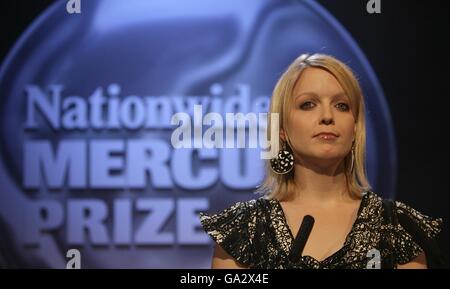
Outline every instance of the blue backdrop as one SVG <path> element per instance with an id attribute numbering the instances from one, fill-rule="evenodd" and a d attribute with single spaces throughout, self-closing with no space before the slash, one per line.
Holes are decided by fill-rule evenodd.
<path id="1" fill-rule="evenodd" d="M 14 253 L 32 267 L 65 268 L 67 249 L 80 249 L 83 268 L 209 268 L 213 241 L 199 228 L 198 211 L 219 211 L 237 201 L 255 198 L 253 191 L 265 175 L 257 149 L 173 149 L 170 142 L 171 133 L 170 116 L 178 111 L 192 113 L 193 104 L 202 104 L 206 112 L 265 112 L 274 84 L 291 61 L 303 52 L 318 52 L 332 54 L 346 63 L 356 72 L 366 98 L 368 142 L 368 174 L 375 191 L 381 195 L 393 197 L 396 177 L 395 143 L 389 112 L 382 89 L 369 63 L 355 42 L 334 17 L 313 1 L 226 0 L 220 1 L 180 1 L 98 0 L 81 2 L 81 14 L 67 14 L 65 1 L 57 1 L 35 20 L 17 42 L 3 63 L 0 72 L 1 109 L 0 198 L 0 217 L 10 233 L 7 237 L 15 244 Z"/>

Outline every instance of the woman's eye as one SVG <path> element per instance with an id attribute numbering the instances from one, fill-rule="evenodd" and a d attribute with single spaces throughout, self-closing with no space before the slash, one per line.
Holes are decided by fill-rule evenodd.
<path id="1" fill-rule="evenodd" d="M 314 107 L 316 105 L 312 102 L 308 101 L 309 102 L 306 102 L 300 105 L 300 108 L 304 110 L 310 109 Z"/>
<path id="2" fill-rule="evenodd" d="M 349 110 L 349 106 L 345 103 L 339 103 L 335 106 L 340 110 L 343 111 L 347 111 Z"/>

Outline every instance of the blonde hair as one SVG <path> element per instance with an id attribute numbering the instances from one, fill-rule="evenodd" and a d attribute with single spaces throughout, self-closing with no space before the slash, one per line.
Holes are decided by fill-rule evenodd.
<path id="1" fill-rule="evenodd" d="M 357 80 L 350 68 L 346 65 L 332 56 L 321 54 L 302 54 L 291 63 L 287 69 L 282 75 L 275 86 L 271 99 L 269 115 L 273 113 L 278 113 L 280 121 L 279 126 L 279 132 L 282 128 L 288 134 L 288 115 L 290 110 L 294 86 L 305 68 L 310 67 L 321 68 L 332 74 L 338 81 L 349 98 L 351 108 L 355 120 L 354 161 L 353 169 L 351 168 L 352 164 L 352 154 L 351 152 L 346 156 L 344 161 L 348 192 L 352 198 L 360 198 L 362 192 L 370 189 L 365 167 L 366 149 L 365 108 L 363 95 L 361 89 Z M 274 173 L 271 168 L 270 159 L 265 162 L 266 175 L 264 180 L 257 190 L 258 193 L 264 194 L 269 198 L 283 199 L 295 193 L 294 169 L 283 175 Z M 271 122 L 268 120 L 267 135 L 270 140 Z M 285 138 L 291 149 L 292 147 L 288 137 Z M 279 138 L 280 143 L 284 142 Z"/>

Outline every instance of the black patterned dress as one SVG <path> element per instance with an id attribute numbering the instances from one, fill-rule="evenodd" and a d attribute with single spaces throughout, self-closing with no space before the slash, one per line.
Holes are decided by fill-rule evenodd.
<path id="1" fill-rule="evenodd" d="M 406 220 L 406 227 L 400 222 L 386 222 L 385 206 L 382 199 L 374 192 L 368 191 L 363 193 L 362 200 L 354 223 L 341 248 L 330 256 L 321 261 L 309 256 L 302 256 L 295 261 L 288 258 L 295 239 L 288 225 L 282 208 L 278 200 L 263 197 L 245 202 L 239 202 L 217 214 L 200 213 L 200 221 L 205 231 L 231 256 L 240 263 L 251 268 L 262 268 L 266 269 L 279 268 L 353 268 L 358 269 L 369 268 L 368 264 L 373 267 L 378 267 L 370 262 L 374 256 L 369 251 L 375 248 L 379 253 L 379 259 L 392 258 L 392 268 L 409 262 L 420 254 L 424 248 L 423 242 L 433 241 L 441 230 L 442 220 L 429 217 L 408 206 L 401 202 L 393 202 L 393 212 L 401 220 Z"/>

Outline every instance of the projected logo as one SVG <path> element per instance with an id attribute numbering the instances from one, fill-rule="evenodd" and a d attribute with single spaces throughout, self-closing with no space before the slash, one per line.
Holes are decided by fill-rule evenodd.
<path id="1" fill-rule="evenodd" d="M 1 108 L 0 199 L 0 246 L 17 261 L 17 266 L 66 268 L 66 254 L 71 248 L 79 251 L 81 268 L 209 268 L 213 243 L 199 226 L 198 211 L 218 211 L 237 202 L 257 197 L 251 193 L 265 176 L 259 149 L 226 148 L 222 149 L 194 148 L 174 149 L 169 141 L 174 127 L 169 120 L 174 113 L 184 112 L 192 115 L 194 105 L 202 105 L 203 113 L 266 112 L 275 82 L 293 59 L 303 52 L 329 53 L 349 64 L 357 73 L 367 99 L 368 161 L 369 178 L 376 191 L 385 196 L 392 196 L 396 169 L 395 146 L 388 109 L 380 86 L 368 62 L 350 36 L 332 16 L 313 1 L 146 1 L 97 0 L 83 2 L 83 12 L 75 17 L 66 12 L 66 1 L 59 1 L 50 6 L 24 33 L 3 62 L 0 73 Z"/>

